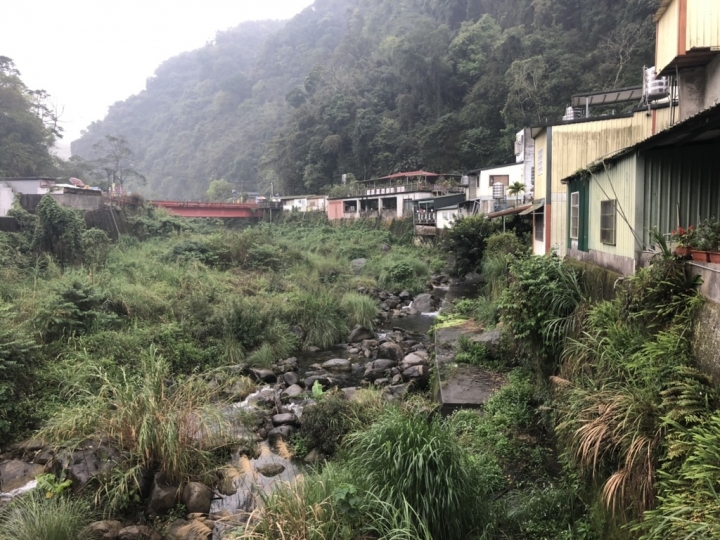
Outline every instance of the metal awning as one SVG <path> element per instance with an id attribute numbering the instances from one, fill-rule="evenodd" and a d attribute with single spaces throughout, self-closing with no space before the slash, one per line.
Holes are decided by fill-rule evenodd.
<path id="1" fill-rule="evenodd" d="M 490 219 L 503 216 L 510 215 L 519 214 L 524 211 L 532 208 L 533 205 L 529 204 L 524 205 L 496 212 L 486 214 L 486 217 Z"/>
<path id="2" fill-rule="evenodd" d="M 544 199 L 543 199 L 534 204 L 529 208 L 520 212 L 519 215 L 527 215 L 532 213 L 538 210 L 543 207 L 544 207 L 545 203 Z"/>

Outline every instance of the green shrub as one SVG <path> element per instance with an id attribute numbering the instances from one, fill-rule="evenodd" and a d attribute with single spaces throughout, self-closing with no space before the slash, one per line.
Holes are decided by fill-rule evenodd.
<path id="1" fill-rule="evenodd" d="M 85 500 L 58 496 L 46 499 L 43 494 L 37 491 L 14 500 L 5 508 L 0 511 L 0 540 L 77 540 L 83 536 L 82 531 L 93 519 L 93 510 L 90 504 Z"/>
<path id="2" fill-rule="evenodd" d="M 333 455 L 341 443 L 344 436 L 351 432 L 357 425 L 355 418 L 355 405 L 351 402 L 338 395 L 331 395 L 308 407 L 303 410 L 299 435 L 304 439 L 306 446 L 310 449 L 316 448 L 326 455 Z"/>
<path id="3" fill-rule="evenodd" d="M 208 265 L 211 265 L 217 262 L 218 258 L 217 256 L 206 243 L 195 240 L 184 240 L 172 246 L 174 247 L 163 256 L 162 260 L 170 262 L 181 262 L 198 261 Z"/>
<path id="4" fill-rule="evenodd" d="M 406 415 L 396 410 L 390 410 L 368 429 L 349 435 L 349 446 L 352 457 L 352 466 L 358 478 L 362 478 L 369 492 L 397 508 L 403 508 L 406 501 L 436 539 L 461 539 L 474 531 L 483 530 L 487 524 L 487 496 L 495 485 L 488 469 L 480 467 L 460 445 L 450 430 L 436 417 L 429 419 L 424 415 L 417 413 Z"/>
<path id="5" fill-rule="evenodd" d="M 289 310 L 290 323 L 298 325 L 304 331 L 305 337 L 304 345 L 309 346 L 313 345 L 325 349 L 345 340 L 349 332 L 346 316 L 337 298 L 329 293 L 320 291 L 316 293 L 303 292 L 292 298 Z"/>
<path id="6" fill-rule="evenodd" d="M 487 239 L 484 257 L 491 257 L 499 255 L 525 255 L 529 248 L 512 232 L 498 232 L 488 237 Z"/>
<path id="7" fill-rule="evenodd" d="M 60 207 L 51 195 L 44 195 L 36 209 L 37 222 L 33 239 L 33 249 L 52 254 L 61 264 L 74 263 L 81 259 L 83 246 L 83 233 L 85 229 L 85 223 L 79 211 Z"/>
<path id="8" fill-rule="evenodd" d="M 456 273 L 461 275 L 478 270 L 484 256 L 486 244 L 489 237 L 498 231 L 498 224 L 481 216 L 474 217 L 466 217 L 458 219 L 453 227 L 448 230 L 444 238 L 444 248 L 455 256 Z"/>
<path id="9" fill-rule="evenodd" d="M 483 296 L 473 299 L 464 298 L 456 300 L 453 304 L 453 308 L 456 313 L 463 317 L 471 318 L 480 323 L 492 328 L 498 321 L 497 305 Z"/>
<path id="10" fill-rule="evenodd" d="M 416 256 L 404 255 L 392 255 L 394 256 L 383 257 L 379 262 L 379 271 L 377 275 L 378 285 L 382 288 L 389 291 L 398 293 L 403 290 L 407 290 L 414 294 L 423 290 L 427 279 L 429 275 L 429 269 L 427 264 Z"/>
<path id="11" fill-rule="evenodd" d="M 342 308 L 346 311 L 350 326 L 360 325 L 372 330 L 376 318 L 379 312 L 376 302 L 372 297 L 354 292 L 344 294 L 341 301 Z"/>
<path id="12" fill-rule="evenodd" d="M 83 283 L 77 279 L 73 280 L 65 286 L 58 287 L 39 309 L 35 318 L 35 326 L 39 331 L 44 341 L 48 342 L 89 332 L 97 328 L 117 326 L 120 321 L 117 315 L 108 310 L 107 297 L 95 287 Z"/>

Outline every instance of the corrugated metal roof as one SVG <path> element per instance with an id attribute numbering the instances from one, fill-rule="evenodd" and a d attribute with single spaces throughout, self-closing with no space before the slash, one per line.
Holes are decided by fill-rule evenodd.
<path id="1" fill-rule="evenodd" d="M 486 217 L 490 219 L 504 216 L 508 215 L 519 214 L 533 207 L 533 203 L 520 206 L 500 211 L 486 214 Z"/>
<path id="2" fill-rule="evenodd" d="M 561 180 L 563 184 L 585 172 L 593 172 L 606 165 L 615 161 L 625 155 L 638 150 L 645 150 L 663 146 L 669 146 L 699 142 L 720 138 L 720 104 L 717 104 L 694 115 L 631 146 L 624 148 L 602 157 L 584 168 Z"/>

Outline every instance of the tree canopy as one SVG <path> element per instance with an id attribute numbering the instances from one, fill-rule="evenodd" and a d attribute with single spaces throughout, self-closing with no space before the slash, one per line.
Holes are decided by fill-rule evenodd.
<path id="1" fill-rule="evenodd" d="M 0 177 L 31 176 L 47 174 L 54 169 L 54 161 L 50 151 L 57 137 L 61 136 L 61 129 L 57 123 L 57 116 L 47 103 L 49 95 L 43 90 L 30 90 L 21 80 L 19 71 L 11 59 L 0 55 Z"/>

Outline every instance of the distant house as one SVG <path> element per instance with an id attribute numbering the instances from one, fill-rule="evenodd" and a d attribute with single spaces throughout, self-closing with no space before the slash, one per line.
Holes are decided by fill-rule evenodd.
<path id="1" fill-rule="evenodd" d="M 417 201 L 451 193 L 461 193 L 465 190 L 457 186 L 448 185 L 448 180 L 453 175 L 444 175 L 420 170 L 398 173 L 380 178 L 360 181 L 356 192 L 344 197 L 329 197 L 327 203 L 327 211 L 329 219 L 354 219 L 364 217 L 381 217 L 387 219 L 397 219 L 405 217 L 412 217 L 417 206 Z"/>
<path id="2" fill-rule="evenodd" d="M 465 187 L 469 211 L 473 214 L 487 214 L 499 210 L 500 199 L 494 199 L 493 185 L 497 184 L 504 185 L 502 204 L 503 208 L 513 205 L 524 200 L 525 193 L 519 194 L 519 200 L 514 196 L 508 194 L 508 188 L 516 182 L 522 182 L 525 186 L 525 163 L 512 163 L 473 170 L 467 172 L 468 181 Z"/>
<path id="3" fill-rule="evenodd" d="M 5 217 L 12 207 L 17 194 L 24 195 L 36 195 L 38 201 L 41 196 L 49 192 L 50 188 L 57 183 L 57 179 L 48 177 L 9 177 L 7 178 L 0 178 L 0 217 Z"/>
<path id="4" fill-rule="evenodd" d="M 87 186 L 79 180 L 74 178 L 64 182 L 57 178 L 43 177 L 15 177 L 11 178 L 0 178 L 0 217 L 5 217 L 13 205 L 16 196 L 20 195 L 20 204 L 27 210 L 34 213 L 36 207 L 42 197 L 46 194 L 50 193 L 61 206 L 83 210 L 94 210 L 102 207 L 102 193 L 100 189 Z"/>
<path id="5" fill-rule="evenodd" d="M 326 211 L 327 196 L 321 195 L 303 195 L 301 196 L 293 196 L 279 197 L 283 205 L 283 210 L 289 212 L 296 211 L 305 212 Z"/>

